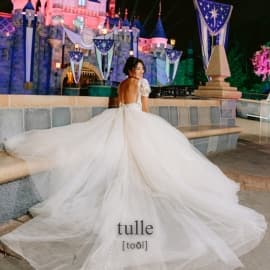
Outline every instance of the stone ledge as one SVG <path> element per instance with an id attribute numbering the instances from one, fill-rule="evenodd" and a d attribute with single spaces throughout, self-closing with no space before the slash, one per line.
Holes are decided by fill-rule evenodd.
<path id="1" fill-rule="evenodd" d="M 0 97 L 0 108 L 39 108 L 48 107 L 85 106 L 98 107 L 100 106 L 105 107 L 109 107 L 111 101 L 112 100 L 106 97 L 74 96 L 56 96 L 34 95 L 6 95 L 2 94 Z M 192 99 L 188 98 L 178 99 L 151 98 L 149 101 L 149 106 L 157 107 L 160 106 L 169 106 L 167 107 L 175 106 L 188 107 L 192 106 L 203 107 L 220 106 L 220 99 Z"/>
<path id="2" fill-rule="evenodd" d="M 239 127 L 235 126 L 231 127 L 225 126 L 215 126 L 211 125 L 209 126 L 195 126 L 183 127 L 179 128 L 180 131 L 184 133 L 185 136 L 189 139 L 200 138 L 205 137 L 222 135 L 236 133 L 241 133 L 242 129 Z"/>
<path id="3" fill-rule="evenodd" d="M 0 95 L 0 107 L 3 108 L 37 108 L 44 107 L 79 106 L 85 106 L 98 107 L 100 106 L 105 107 L 109 107 L 109 98 L 105 97 L 98 97 L 76 96 L 56 96 L 34 95 Z"/>
<path id="4" fill-rule="evenodd" d="M 3 151 L 0 151 L 0 184 L 2 184 L 22 178 L 23 178 L 29 175 L 29 168 L 23 160 L 12 156 Z M 50 167 L 49 163 L 41 160 L 36 160 L 38 161 L 34 161 L 30 164 L 32 172 L 36 173 L 44 171 Z"/>

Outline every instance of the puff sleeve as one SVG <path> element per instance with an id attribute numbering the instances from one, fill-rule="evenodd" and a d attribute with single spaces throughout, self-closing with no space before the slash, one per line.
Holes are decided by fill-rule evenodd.
<path id="1" fill-rule="evenodd" d="M 145 96 L 148 97 L 151 91 L 151 89 L 148 81 L 146 80 L 148 79 L 143 78 L 142 80 L 141 78 L 140 85 L 140 92 L 141 96 Z"/>

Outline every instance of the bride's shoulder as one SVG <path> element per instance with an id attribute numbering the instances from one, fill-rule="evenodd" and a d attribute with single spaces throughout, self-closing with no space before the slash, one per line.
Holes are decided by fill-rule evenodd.
<path id="1" fill-rule="evenodd" d="M 140 81 L 140 88 L 139 88 L 142 95 L 143 96 L 148 96 L 151 91 L 151 88 L 149 83 L 147 79 L 143 78 Z"/>

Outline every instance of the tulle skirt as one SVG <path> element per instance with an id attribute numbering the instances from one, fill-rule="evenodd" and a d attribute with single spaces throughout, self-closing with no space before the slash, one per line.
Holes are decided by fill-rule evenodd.
<path id="1" fill-rule="evenodd" d="M 266 228 L 265 218 L 253 210 L 239 204 L 237 194 L 240 186 L 226 177 L 219 169 L 198 152 L 180 132 L 158 116 L 142 112 L 137 104 L 130 104 L 117 109 L 109 109 L 87 122 L 39 131 L 30 131 L 10 139 L 5 146 L 9 152 L 26 160 L 31 171 L 31 161 L 47 162 L 50 168 L 44 173 L 36 174 L 32 170 L 32 181 L 43 201 L 30 209 L 35 218 L 0 239 L 8 246 L 27 260 L 35 269 L 46 270 L 167 270 L 230 270 L 242 266 L 238 257 L 254 248 L 263 238 Z"/>

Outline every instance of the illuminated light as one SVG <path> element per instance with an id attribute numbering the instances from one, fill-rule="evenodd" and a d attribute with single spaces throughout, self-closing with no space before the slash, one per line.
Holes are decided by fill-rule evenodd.
<path id="1" fill-rule="evenodd" d="M 106 30 L 108 29 L 104 28 L 102 30 L 102 34 L 105 35 L 106 35 L 108 31 Z"/>
<path id="2" fill-rule="evenodd" d="M 55 67 L 57 68 L 55 69 L 60 69 L 61 67 L 61 63 L 60 62 L 56 62 Z"/>
<path id="3" fill-rule="evenodd" d="M 176 42 L 176 40 L 172 38 L 171 40 L 170 38 L 170 44 L 171 46 L 175 46 Z"/>

